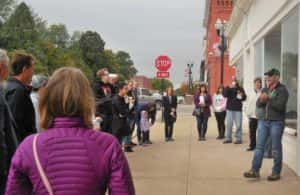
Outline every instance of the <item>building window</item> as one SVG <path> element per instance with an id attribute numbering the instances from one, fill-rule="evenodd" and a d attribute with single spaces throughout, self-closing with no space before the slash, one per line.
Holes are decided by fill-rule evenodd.
<path id="1" fill-rule="evenodd" d="M 282 66 L 281 70 L 282 78 L 282 83 L 286 85 L 289 92 L 289 100 L 287 106 L 287 114 L 286 112 L 287 119 L 286 123 L 290 128 L 297 129 L 297 118 L 298 112 L 297 114 L 298 92 L 298 53 L 299 53 L 298 49 L 299 45 L 298 46 L 299 26 L 299 12 L 297 7 L 297 10 L 291 13 L 282 23 Z"/>
<path id="2" fill-rule="evenodd" d="M 240 85 L 243 85 L 243 79 L 244 69 L 243 56 L 241 56 L 238 61 L 237 61 L 235 65 L 236 71 L 236 79 L 239 81 Z"/>

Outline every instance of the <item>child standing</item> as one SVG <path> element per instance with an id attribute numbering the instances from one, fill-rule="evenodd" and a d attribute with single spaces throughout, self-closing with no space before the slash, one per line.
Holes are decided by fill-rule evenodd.
<path id="1" fill-rule="evenodd" d="M 143 145 L 148 144 L 150 144 L 150 140 L 149 136 L 150 126 L 151 126 L 149 120 L 148 112 L 146 111 L 142 111 L 141 113 L 141 117 L 140 124 L 142 135 L 142 143 Z"/>

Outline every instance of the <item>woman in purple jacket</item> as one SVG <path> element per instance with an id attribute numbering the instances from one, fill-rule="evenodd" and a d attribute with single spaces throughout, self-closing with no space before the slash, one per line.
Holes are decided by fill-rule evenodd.
<path id="1" fill-rule="evenodd" d="M 206 84 L 201 84 L 196 93 L 194 97 L 194 101 L 195 107 L 194 115 L 196 116 L 197 121 L 197 125 L 199 136 L 199 141 L 205 141 L 206 137 L 207 128 L 208 118 L 211 116 L 210 107 L 212 103 L 211 97 L 208 93 L 207 87 Z"/>
<path id="2" fill-rule="evenodd" d="M 27 137 L 21 144 L 14 155 L 11 165 L 6 190 L 6 194 L 27 195 L 33 194 L 40 195 L 52 194 L 57 195 L 94 195 L 99 194 L 104 195 L 108 188 L 110 195 L 134 195 L 135 191 L 129 167 L 126 159 L 117 140 L 112 136 L 102 132 L 98 132 L 92 129 L 92 119 L 94 104 L 93 96 L 87 79 L 79 69 L 73 68 L 61 68 L 56 71 L 50 79 L 47 85 L 40 95 L 40 103 L 39 107 L 40 115 L 40 127 L 46 130 L 38 134 Z"/>

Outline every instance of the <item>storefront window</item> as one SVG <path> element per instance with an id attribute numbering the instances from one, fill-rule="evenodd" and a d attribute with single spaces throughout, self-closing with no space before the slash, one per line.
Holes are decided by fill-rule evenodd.
<path id="1" fill-rule="evenodd" d="M 236 69 L 236 79 L 238 80 L 241 85 L 243 85 L 243 71 L 244 67 L 243 60 L 243 55 L 242 58 L 241 56 L 235 65 Z"/>
<path id="2" fill-rule="evenodd" d="M 282 67 L 281 71 L 282 77 L 282 83 L 286 85 L 289 92 L 289 99 L 287 107 L 287 114 L 286 112 L 287 120 L 287 126 L 294 129 L 297 129 L 297 105 L 298 99 L 297 95 L 298 87 L 298 42 L 299 29 L 298 31 L 299 16 L 298 7 L 297 10 L 293 12 L 283 21 L 282 26 Z"/>

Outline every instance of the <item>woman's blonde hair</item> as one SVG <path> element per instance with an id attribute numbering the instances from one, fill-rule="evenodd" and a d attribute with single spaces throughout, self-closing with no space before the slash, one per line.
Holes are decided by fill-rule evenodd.
<path id="1" fill-rule="evenodd" d="M 49 79 L 47 84 L 40 93 L 39 102 L 40 124 L 41 129 L 47 129 L 52 127 L 53 122 L 56 117 L 81 117 L 87 128 L 92 128 L 92 116 L 94 112 L 94 100 L 91 88 L 88 80 L 81 70 L 75 68 L 67 67 L 57 69 Z"/>

